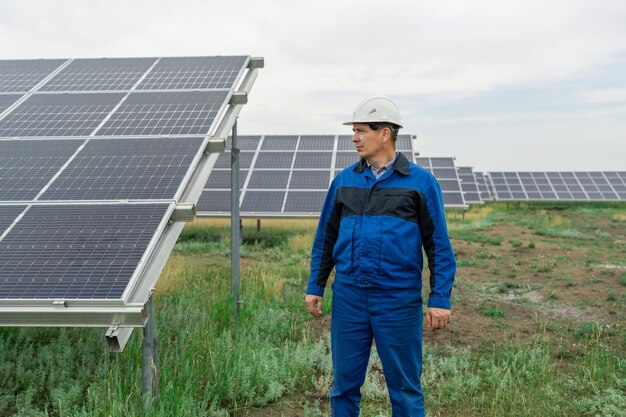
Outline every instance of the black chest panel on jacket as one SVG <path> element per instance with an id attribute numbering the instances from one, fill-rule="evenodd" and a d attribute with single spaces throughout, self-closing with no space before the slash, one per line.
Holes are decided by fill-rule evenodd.
<path id="1" fill-rule="evenodd" d="M 402 218 L 407 221 L 419 224 L 420 208 L 423 203 L 423 195 L 414 189 L 406 188 L 374 188 L 340 187 L 337 192 L 335 203 L 336 207 L 341 219 L 347 216 L 354 215 L 384 215 Z"/>

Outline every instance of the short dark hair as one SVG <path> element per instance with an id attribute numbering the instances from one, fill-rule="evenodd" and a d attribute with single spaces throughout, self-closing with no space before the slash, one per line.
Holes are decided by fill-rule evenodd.
<path id="1" fill-rule="evenodd" d="M 380 129 L 382 127 L 388 127 L 390 130 L 392 134 L 392 140 L 395 145 L 395 141 L 396 142 L 400 127 L 392 123 L 369 123 L 368 125 L 371 129 L 376 131 Z"/>

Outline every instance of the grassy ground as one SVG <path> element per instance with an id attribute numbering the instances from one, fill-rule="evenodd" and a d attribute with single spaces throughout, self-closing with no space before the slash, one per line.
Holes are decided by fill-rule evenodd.
<path id="1" fill-rule="evenodd" d="M 569 205 L 491 204 L 471 210 L 462 218 L 460 214 L 449 213 L 449 227 L 459 267 L 453 298 L 453 322 L 445 331 L 426 332 L 423 382 L 430 416 L 623 416 L 626 402 L 626 206 L 617 204 Z M 327 398 L 332 378 L 328 343 L 330 291 L 325 299 L 323 319 L 313 321 L 302 304 L 315 221 L 264 221 L 258 233 L 253 222 L 245 223 L 241 260 L 243 305 L 238 321 L 232 320 L 230 294 L 229 224 L 224 220 L 192 222 L 185 230 L 158 283 L 155 302 L 160 358 L 160 400 L 151 416 L 328 416 Z M 102 329 L 18 329 L 0 328 L 0 416 L 144 416 L 140 395 L 141 335 L 136 330 L 123 355 L 107 354 Z M 362 404 L 363 417 L 391 415 L 380 363 L 373 352 Z"/>

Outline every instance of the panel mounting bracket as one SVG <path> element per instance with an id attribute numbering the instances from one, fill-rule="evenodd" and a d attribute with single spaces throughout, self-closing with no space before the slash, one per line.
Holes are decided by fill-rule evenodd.
<path id="1" fill-rule="evenodd" d="M 248 98 L 247 93 L 245 92 L 234 92 L 231 97 L 230 101 L 229 102 L 230 105 L 242 105 L 247 104 Z"/>
<path id="2" fill-rule="evenodd" d="M 208 143 L 208 145 L 206 149 L 206 152 L 211 153 L 223 153 L 226 147 L 226 139 L 222 137 L 217 137 L 215 138 L 211 138 Z"/>
<path id="3" fill-rule="evenodd" d="M 262 57 L 251 57 L 249 61 L 248 66 L 249 69 L 264 68 L 264 58 Z"/>
<path id="4" fill-rule="evenodd" d="M 175 207 L 170 219 L 174 222 L 188 222 L 193 220 L 196 216 L 196 208 L 195 204 L 179 204 Z"/>

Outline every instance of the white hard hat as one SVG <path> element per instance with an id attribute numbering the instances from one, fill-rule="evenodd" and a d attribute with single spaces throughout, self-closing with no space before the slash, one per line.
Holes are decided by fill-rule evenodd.
<path id="1" fill-rule="evenodd" d="M 374 97 L 362 101 L 356 108 L 353 113 L 352 120 L 342 124 L 345 125 L 351 125 L 355 123 L 391 123 L 403 128 L 400 113 L 396 105 L 389 99 L 382 97 Z"/>

